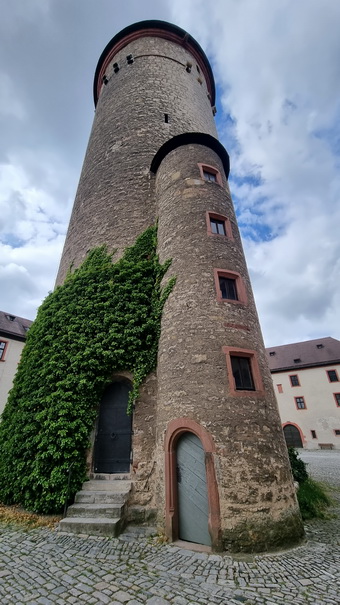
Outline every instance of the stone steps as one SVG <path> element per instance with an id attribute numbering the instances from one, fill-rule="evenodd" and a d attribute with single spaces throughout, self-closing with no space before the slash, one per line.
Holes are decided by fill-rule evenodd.
<path id="1" fill-rule="evenodd" d="M 92 479 L 83 483 L 82 490 L 87 492 L 92 491 L 99 492 L 101 491 L 117 493 L 129 493 L 131 486 L 131 481 L 123 480 L 102 480 Z"/>
<path id="2" fill-rule="evenodd" d="M 100 504 L 96 503 L 92 504 L 87 504 L 77 503 L 69 506 L 67 513 L 67 517 L 97 517 L 116 518 L 120 518 L 124 511 L 124 503 L 120 505 L 118 504 Z"/>
<path id="3" fill-rule="evenodd" d="M 81 491 L 77 492 L 75 499 L 75 503 L 68 508 L 66 517 L 59 522 L 59 530 L 72 533 L 94 535 L 117 536 L 124 529 L 126 503 L 130 494 L 132 483 L 126 479 L 126 475 L 121 479 L 115 480 L 111 474 L 106 480 L 103 475 L 98 479 L 91 479 L 83 484 Z"/>
<path id="4" fill-rule="evenodd" d="M 68 516 L 59 523 L 60 531 L 77 534 L 111 536 L 116 537 L 120 534 L 124 526 L 122 519 L 118 518 L 92 517 L 68 517 Z"/>

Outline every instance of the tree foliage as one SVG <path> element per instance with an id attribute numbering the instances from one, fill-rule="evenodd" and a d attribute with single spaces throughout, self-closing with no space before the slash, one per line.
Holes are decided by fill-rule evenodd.
<path id="1" fill-rule="evenodd" d="M 71 493 L 76 493 L 86 475 L 85 457 L 101 397 L 114 372 L 130 371 L 134 378 L 129 403 L 130 411 L 138 395 L 139 386 L 147 375 L 155 368 L 162 310 L 164 303 L 174 284 L 174 278 L 170 279 L 162 291 L 161 281 L 171 262 L 160 265 L 156 252 L 156 227 L 150 227 L 137 240 L 134 245 L 126 250 L 124 256 L 114 264 L 105 247 L 97 248 L 90 252 L 81 267 L 68 275 L 64 283 L 45 299 L 29 332 L 18 369 L 0 425 L 0 500 L 6 504 L 20 504 L 29 510 L 42 513 L 53 513 L 62 510 L 67 492 L 68 468 L 72 462 Z"/>

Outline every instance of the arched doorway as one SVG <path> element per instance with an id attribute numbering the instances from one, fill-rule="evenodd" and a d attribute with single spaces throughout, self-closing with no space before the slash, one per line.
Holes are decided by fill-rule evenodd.
<path id="1" fill-rule="evenodd" d="M 164 447 L 165 452 L 165 518 L 166 534 L 170 541 L 178 540 L 179 536 L 178 480 L 177 447 L 180 442 L 181 437 L 189 434 L 197 437 L 199 445 L 203 448 L 205 473 L 207 489 L 208 505 L 208 530 L 210 538 L 209 542 L 216 551 L 222 550 L 222 543 L 220 513 L 219 496 L 214 464 L 215 446 L 212 436 L 204 427 L 190 418 L 184 417 L 172 420 L 169 424 L 166 431 Z"/>
<path id="2" fill-rule="evenodd" d="M 132 387 L 130 381 L 124 379 L 109 384 L 105 390 L 100 405 L 98 423 L 98 428 L 95 440 L 94 453 L 94 473 L 125 473 L 130 471 L 132 419 L 127 413 L 128 397 Z"/>
<path id="3" fill-rule="evenodd" d="M 204 449 L 200 440 L 194 433 L 186 432 L 179 438 L 176 449 L 178 502 L 178 527 L 179 539 L 192 542 L 211 546 L 211 538 L 208 529 L 208 519 L 209 511 Z"/>
<path id="4" fill-rule="evenodd" d="M 287 447 L 303 448 L 303 445 L 300 432 L 298 428 L 292 424 L 286 424 L 283 428 L 284 436 L 286 441 Z"/>

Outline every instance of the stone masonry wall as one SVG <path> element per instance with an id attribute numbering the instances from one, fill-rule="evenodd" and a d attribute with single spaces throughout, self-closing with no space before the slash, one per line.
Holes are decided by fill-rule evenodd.
<path id="1" fill-rule="evenodd" d="M 220 499 L 222 535 L 225 547 L 249 550 L 263 546 L 296 539 L 296 527 L 301 536 L 302 529 L 276 402 L 248 274 L 230 194 L 220 159 L 214 151 L 200 145 L 188 145 L 174 150 L 163 160 L 156 177 L 156 197 L 158 205 L 159 225 L 158 240 L 160 260 L 172 257 L 172 264 L 166 277 L 172 274 L 177 276 L 177 283 L 167 302 L 163 313 L 157 372 L 158 384 L 157 417 L 157 457 L 159 468 L 158 485 L 164 486 L 162 463 L 164 456 L 164 435 L 169 422 L 175 418 L 186 417 L 194 420 L 201 425 L 212 435 L 216 445 L 215 464 Z M 245 391 L 232 395 L 226 367 L 226 355 L 223 350 L 224 345 L 256 351 L 264 388 L 263 392 Z M 217 302 L 213 268 L 237 271 L 243 277 L 248 303 Z M 231 221 L 233 237 L 207 235 L 206 210 L 227 216 Z M 213 166 L 222 173 L 223 186 L 200 179 L 198 162 Z M 159 490 L 158 510 L 164 510 L 164 490 Z"/>
<path id="2" fill-rule="evenodd" d="M 106 243 L 110 251 L 118 248 L 118 256 L 126 246 L 131 245 L 139 234 L 155 221 L 155 209 L 150 172 L 151 161 L 161 145 L 174 136 L 186 132 L 204 132 L 216 136 L 215 124 L 205 82 L 202 75 L 198 76 L 194 59 L 188 52 L 178 45 L 163 39 L 149 37 L 138 39 L 130 43 L 115 56 L 107 70 L 108 84 L 102 86 L 68 231 L 56 284 L 62 283 L 69 268 L 79 266 L 90 249 Z M 188 59 L 192 60 L 194 69 L 189 74 L 185 67 Z M 126 59 L 127 54 L 134 54 L 134 64 L 128 65 Z M 115 75 L 112 66 L 115 61 L 121 66 L 119 72 Z M 164 114 L 168 114 L 169 123 L 165 122 Z"/>

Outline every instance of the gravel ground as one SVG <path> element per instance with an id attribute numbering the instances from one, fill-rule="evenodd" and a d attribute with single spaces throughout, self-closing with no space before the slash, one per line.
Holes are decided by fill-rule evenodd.
<path id="1" fill-rule="evenodd" d="M 340 450 L 302 450 L 298 450 L 300 458 L 308 465 L 307 470 L 311 477 L 319 481 L 327 483 L 334 487 L 340 487 Z"/>

